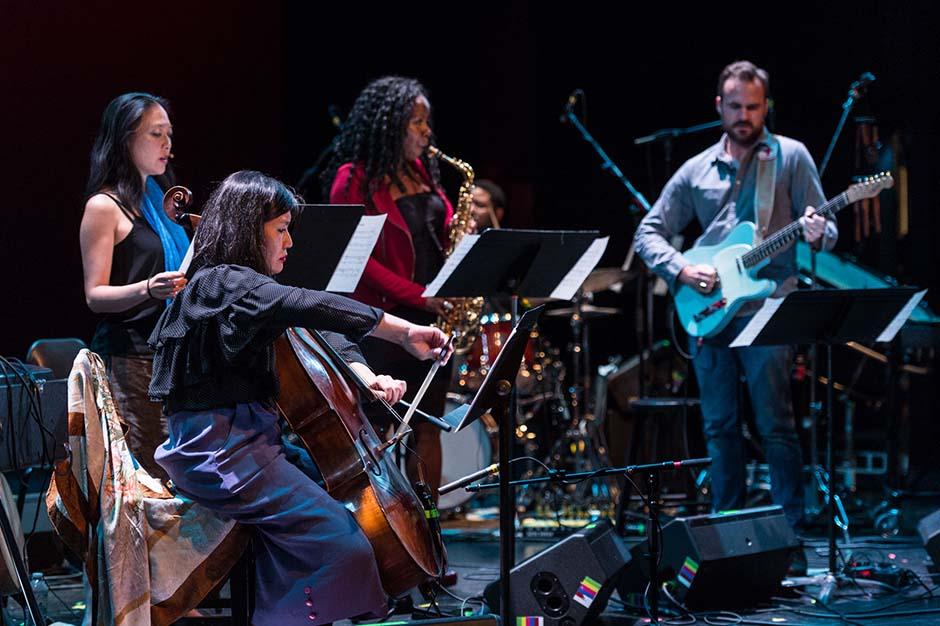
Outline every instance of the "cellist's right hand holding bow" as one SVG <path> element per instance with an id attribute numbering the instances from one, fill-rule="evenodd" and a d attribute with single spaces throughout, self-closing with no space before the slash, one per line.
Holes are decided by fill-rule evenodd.
<path id="1" fill-rule="evenodd" d="M 417 325 L 385 312 L 379 324 L 373 332 L 374 336 L 399 344 L 411 355 L 422 360 L 441 359 L 443 365 L 448 361 L 453 351 L 448 338 L 440 329 L 434 327 Z"/>
<path id="2" fill-rule="evenodd" d="M 414 356 L 423 360 L 441 360 L 442 365 L 448 361 L 453 351 L 448 338 L 440 329 L 430 326 L 412 325 L 407 334 L 403 348 Z"/>

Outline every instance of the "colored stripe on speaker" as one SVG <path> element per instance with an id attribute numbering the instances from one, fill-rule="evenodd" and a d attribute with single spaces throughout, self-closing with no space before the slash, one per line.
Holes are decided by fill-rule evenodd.
<path id="1" fill-rule="evenodd" d="M 573 596 L 573 600 L 589 609 L 601 587 L 600 583 L 590 577 L 585 577 L 581 582 L 577 591 Z"/>
<path id="2" fill-rule="evenodd" d="M 699 568 L 699 564 L 694 561 L 691 557 L 687 557 L 685 560 L 683 565 L 677 575 L 677 581 L 681 584 L 688 588 L 690 587 Z"/>

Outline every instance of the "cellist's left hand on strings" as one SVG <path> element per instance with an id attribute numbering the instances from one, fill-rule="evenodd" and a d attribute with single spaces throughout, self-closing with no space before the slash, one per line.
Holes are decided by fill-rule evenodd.
<path id="1" fill-rule="evenodd" d="M 448 345 L 448 338 L 440 329 L 429 326 L 421 326 L 412 324 L 407 332 L 403 346 L 412 355 L 422 360 L 441 359 L 443 365 L 448 361 L 453 351 L 452 347 Z"/>
<path id="2" fill-rule="evenodd" d="M 407 390 L 407 385 L 405 381 L 395 379 L 387 375 L 377 375 L 365 364 L 358 362 L 353 362 L 349 364 L 351 368 L 373 392 L 377 398 L 386 400 L 389 404 L 394 404 L 401 400 Z"/>
<path id="3" fill-rule="evenodd" d="M 407 385 L 405 381 L 395 379 L 388 375 L 378 374 L 369 386 L 376 394 L 377 398 L 382 398 L 392 406 L 402 399 L 407 389 Z"/>

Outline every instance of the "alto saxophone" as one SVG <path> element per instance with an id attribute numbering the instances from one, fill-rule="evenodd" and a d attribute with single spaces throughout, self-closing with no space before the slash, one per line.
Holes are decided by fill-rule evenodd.
<path id="1" fill-rule="evenodd" d="M 436 325 L 446 334 L 455 332 L 454 347 L 457 354 L 463 354 L 470 349 L 477 337 L 484 301 L 483 297 L 474 297 L 445 302 L 446 313 L 438 318 Z M 433 146 L 428 146 L 429 155 L 441 159 L 456 169 L 463 178 L 458 194 L 458 202 L 447 231 L 448 240 L 445 252 L 445 258 L 451 255 L 464 235 L 468 233 L 472 222 L 472 192 L 474 180 L 474 171 L 468 163 L 445 154 Z"/>

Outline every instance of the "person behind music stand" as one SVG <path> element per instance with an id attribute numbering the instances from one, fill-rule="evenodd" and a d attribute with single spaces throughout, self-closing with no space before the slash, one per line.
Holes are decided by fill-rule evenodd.
<path id="1" fill-rule="evenodd" d="M 696 218 L 705 230 L 695 245 L 719 243 L 740 221 L 758 222 L 757 189 L 762 181 L 758 181 L 758 151 L 777 150 L 773 200 L 766 235 L 804 215 L 804 238 L 816 247 L 832 248 L 838 234 L 835 222 L 812 215 L 812 208 L 825 200 L 815 165 L 805 146 L 796 140 L 769 133 L 764 126 L 768 110 L 769 75 L 749 61 L 739 61 L 726 66 L 720 74 L 715 104 L 725 131 L 719 142 L 686 162 L 667 183 L 655 205 L 640 223 L 635 234 L 636 251 L 649 267 L 674 287 L 677 280 L 707 294 L 715 288 L 717 273 L 711 265 L 691 265 L 668 241 Z M 802 462 L 790 394 L 789 373 L 793 355 L 792 347 L 754 347 L 731 349 L 727 347 L 762 303 L 747 304 L 721 333 L 692 347 L 693 363 L 702 393 L 701 402 L 708 453 L 712 458 L 712 500 L 715 511 L 737 509 L 745 505 L 745 461 L 737 407 L 736 383 L 741 372 L 746 376 L 757 424 L 770 468 L 772 500 L 783 507 L 788 521 L 796 529 L 803 518 Z M 758 275 L 778 282 L 777 298 L 796 287 L 795 249 L 791 249 L 775 257 Z"/>
<path id="2" fill-rule="evenodd" d="M 493 181 L 486 179 L 475 180 L 472 193 L 473 201 L 473 219 L 478 233 L 487 228 L 500 228 L 504 216 L 506 205 L 506 195 L 502 188 Z"/>
<path id="3" fill-rule="evenodd" d="M 431 108 L 426 88 L 414 79 L 387 75 L 369 83 L 358 96 L 343 126 L 331 161 L 321 179 L 332 204 L 365 204 L 367 214 L 384 214 L 388 217 L 353 297 L 367 304 L 381 307 L 415 323 L 428 324 L 445 312 L 443 299 L 422 297 L 424 289 L 442 267 L 447 240 L 447 228 L 454 211 L 440 186 L 437 160 L 426 153 L 433 137 L 430 124 Z M 406 451 L 408 477 L 413 483 L 423 479 L 436 499 L 441 477 L 440 428 L 417 418 L 413 424 L 414 452 Z M 395 346 L 367 339 L 361 344 L 364 354 L 374 369 L 392 372 L 407 382 L 407 399 L 412 399 L 429 368 Z M 433 380 L 419 408 L 437 417 L 444 413 L 447 388 L 451 376 L 449 366 Z M 424 477 L 419 470 L 419 463 L 423 463 Z"/>

